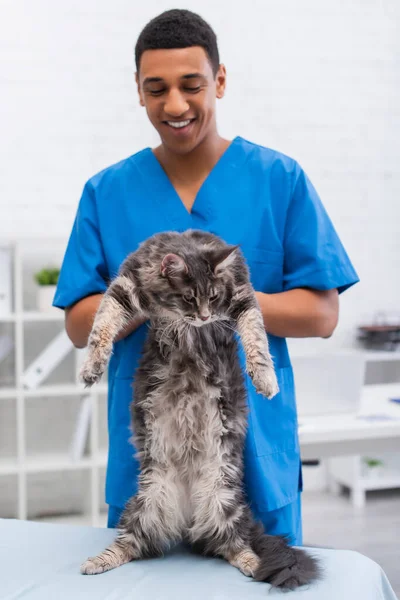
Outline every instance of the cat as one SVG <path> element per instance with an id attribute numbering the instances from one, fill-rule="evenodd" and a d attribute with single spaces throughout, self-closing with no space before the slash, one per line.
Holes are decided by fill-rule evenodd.
<path id="1" fill-rule="evenodd" d="M 256 523 L 246 502 L 243 486 L 243 450 L 247 424 L 246 393 L 243 372 L 240 365 L 236 332 L 240 336 L 246 359 L 246 369 L 258 393 L 271 399 L 279 390 L 261 313 L 249 277 L 249 271 L 239 246 L 228 245 L 216 235 L 190 229 L 183 233 L 168 232 L 156 234 L 141 244 L 137 250 L 128 256 L 106 291 L 96 314 L 88 342 L 88 353 L 80 374 L 83 382 L 89 386 L 98 381 L 106 368 L 115 337 L 130 321 L 139 316 L 149 319 L 150 325 L 141 360 L 134 377 L 134 401 L 131 405 L 133 441 L 141 467 L 137 494 L 128 501 L 119 521 L 117 539 L 99 556 L 88 559 L 81 567 L 82 574 L 98 574 L 135 559 L 160 555 L 173 544 L 182 541 L 189 543 L 195 551 L 224 558 L 246 575 L 282 588 L 292 589 L 317 579 L 319 572 L 317 561 L 304 550 L 289 546 L 285 537 L 265 535 L 262 526 Z"/>

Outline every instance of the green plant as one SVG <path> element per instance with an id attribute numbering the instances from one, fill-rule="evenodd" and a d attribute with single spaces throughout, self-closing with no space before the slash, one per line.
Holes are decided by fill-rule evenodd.
<path id="1" fill-rule="evenodd" d="M 60 269 L 58 268 L 44 268 L 34 274 L 34 277 L 37 283 L 41 286 L 56 285 L 59 277 Z"/>
<path id="2" fill-rule="evenodd" d="M 383 461 L 377 459 L 365 457 L 363 460 L 366 465 L 371 468 L 379 466 L 383 466 Z"/>

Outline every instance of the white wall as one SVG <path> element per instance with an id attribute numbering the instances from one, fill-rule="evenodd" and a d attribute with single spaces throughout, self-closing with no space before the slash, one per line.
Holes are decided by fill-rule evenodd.
<path id="1" fill-rule="evenodd" d="M 256 0 L 220 2 L 187 0 L 183 7 L 198 11 L 215 28 L 219 39 L 221 57 L 229 72 L 227 96 L 219 105 L 220 132 L 230 138 L 238 134 L 291 155 L 303 165 L 319 191 L 363 281 L 342 298 L 341 325 L 330 343 L 337 345 L 351 343 L 355 325 L 378 310 L 396 310 L 399 305 L 400 227 L 399 223 L 400 177 L 400 81 L 399 77 L 400 45 L 400 3 L 396 0 L 302 0 Z M 130 0 L 57 0 L 3 0 L 0 6 L 0 30 L 2 70 L 2 116 L 0 197 L 1 201 L 0 238 L 25 235 L 42 236 L 49 232 L 64 239 L 68 236 L 83 183 L 98 170 L 146 146 L 154 145 L 158 140 L 136 98 L 133 50 L 138 33 L 149 19 L 173 5 L 165 0 L 138 2 Z"/>

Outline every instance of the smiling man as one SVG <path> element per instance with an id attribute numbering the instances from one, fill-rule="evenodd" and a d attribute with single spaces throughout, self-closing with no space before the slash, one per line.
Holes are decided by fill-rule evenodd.
<path id="1" fill-rule="evenodd" d="M 248 379 L 249 427 L 244 459 L 246 489 L 250 506 L 269 534 L 288 534 L 294 544 L 302 544 L 300 495 L 301 473 L 293 376 L 285 337 L 330 337 L 338 322 L 338 295 L 359 280 L 312 184 L 296 161 L 278 152 L 238 137 L 228 141 L 219 135 L 216 120 L 216 102 L 225 94 L 226 70 L 220 62 L 215 33 L 201 17 L 186 10 L 171 10 L 153 19 L 140 34 L 135 51 L 139 100 L 160 137 L 160 145 L 153 149 L 148 147 L 95 175 L 85 185 L 63 263 L 54 305 L 66 309 L 66 330 L 77 348 L 86 345 L 95 312 L 110 279 L 116 275 L 123 259 L 156 231 L 199 229 L 215 233 L 230 243 L 240 245 L 250 267 L 251 277 L 263 315 L 281 392 L 270 402 L 259 396 Z M 108 405 L 109 451 L 105 499 L 109 505 L 109 526 L 115 526 L 125 503 L 137 488 L 138 467 L 129 440 L 131 383 L 146 336 L 146 325 L 134 321 L 114 344 L 114 351 L 109 367 L 109 392 Z"/>

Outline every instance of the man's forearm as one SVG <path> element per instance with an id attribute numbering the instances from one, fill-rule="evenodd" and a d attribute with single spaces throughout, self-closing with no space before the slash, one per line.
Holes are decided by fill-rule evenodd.
<path id="1" fill-rule="evenodd" d="M 84 348 L 87 344 L 97 310 L 102 300 L 103 294 L 95 294 L 81 300 L 71 307 L 67 308 L 65 312 L 65 326 L 68 335 L 76 348 Z M 122 339 L 131 333 L 141 325 L 145 321 L 142 319 L 138 319 L 133 321 L 124 329 L 119 333 L 115 340 L 117 341 Z"/>
<path id="2" fill-rule="evenodd" d="M 266 331 L 271 334 L 280 337 L 329 337 L 333 332 L 338 322 L 338 290 L 319 291 L 300 288 L 274 294 L 255 293 L 262 312 Z"/>

